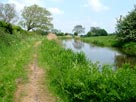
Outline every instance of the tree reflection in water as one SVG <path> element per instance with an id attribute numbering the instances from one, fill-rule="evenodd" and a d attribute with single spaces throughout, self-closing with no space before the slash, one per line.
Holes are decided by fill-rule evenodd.
<path id="1" fill-rule="evenodd" d="M 128 64 L 132 67 L 136 65 L 135 61 L 136 63 L 136 58 L 124 55 L 116 55 L 115 58 L 115 66 L 120 67 L 122 67 L 123 64 Z"/>
<path id="2" fill-rule="evenodd" d="M 75 38 L 73 43 L 72 43 L 75 49 L 80 49 L 84 47 L 84 43 L 79 40 L 75 40 Z"/>

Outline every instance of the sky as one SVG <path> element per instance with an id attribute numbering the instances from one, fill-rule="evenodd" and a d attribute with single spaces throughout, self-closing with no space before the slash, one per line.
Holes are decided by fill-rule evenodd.
<path id="1" fill-rule="evenodd" d="M 35 4 L 36 4 L 47 9 L 48 10 L 52 13 L 53 20 L 52 23 L 54 24 L 54 28 L 57 29 L 61 30 L 63 32 L 67 32 L 71 33 L 75 25 L 81 25 L 84 27 L 85 27 L 87 33 L 90 29 L 90 27 L 98 27 L 102 28 L 106 30 L 110 33 L 115 32 L 116 22 L 118 20 L 115 20 L 121 16 L 119 15 L 123 15 L 123 16 L 127 15 L 129 11 L 133 10 L 135 3 L 136 5 L 136 0 L 0 0 L 0 3 L 14 3 L 18 12 L 21 12 L 24 6 L 29 6 Z"/>

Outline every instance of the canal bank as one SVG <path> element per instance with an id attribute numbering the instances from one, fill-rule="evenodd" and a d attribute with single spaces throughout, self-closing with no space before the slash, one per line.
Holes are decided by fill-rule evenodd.
<path id="1" fill-rule="evenodd" d="M 83 52 L 88 60 L 89 60 L 94 63 L 99 63 L 100 66 L 107 65 L 115 66 L 116 68 L 118 67 L 122 67 L 122 65 L 127 64 L 129 64 L 134 66 L 136 61 L 136 58 L 132 56 L 128 56 L 127 54 L 121 53 L 123 52 L 118 49 L 112 48 L 110 47 L 98 46 L 94 44 L 84 42 L 80 40 L 70 39 L 64 39 L 66 40 L 62 40 L 62 42 L 65 48 L 67 49 L 71 49 L 75 52 Z"/>

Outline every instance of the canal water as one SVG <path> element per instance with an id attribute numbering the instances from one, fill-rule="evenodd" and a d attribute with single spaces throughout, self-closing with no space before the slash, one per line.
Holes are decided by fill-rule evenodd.
<path id="1" fill-rule="evenodd" d="M 104 65 L 108 65 L 106 64 L 113 66 L 115 67 L 113 68 L 117 68 L 120 67 L 125 63 L 129 63 L 130 65 L 134 65 L 136 61 L 136 58 L 132 57 L 130 57 L 122 53 L 118 50 L 113 48 L 105 47 L 96 46 L 96 45 L 83 42 L 79 40 L 70 39 L 68 40 L 62 40 L 62 42 L 65 48 L 67 49 L 71 49 L 75 52 L 83 52 L 88 60 L 89 60 L 94 63 L 97 63 L 98 62 L 100 66 Z"/>

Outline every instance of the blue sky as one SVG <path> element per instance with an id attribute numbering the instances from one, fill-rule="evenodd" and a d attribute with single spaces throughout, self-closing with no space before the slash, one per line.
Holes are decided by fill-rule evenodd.
<path id="1" fill-rule="evenodd" d="M 37 4 L 38 5 L 46 8 L 52 13 L 53 19 L 52 23 L 54 24 L 54 28 L 58 29 L 64 32 L 69 32 L 71 33 L 74 26 L 79 24 L 86 28 L 86 32 L 91 28 L 89 27 L 95 26 L 100 27 L 105 29 L 109 32 L 113 32 L 115 31 L 116 19 L 119 18 L 120 15 L 127 15 L 129 11 L 131 11 L 136 3 L 136 0 L 1 0 L 0 2 L 3 3 L 13 3 L 15 4 L 18 11 L 19 13 L 24 6 L 28 6 L 33 4 Z"/>

